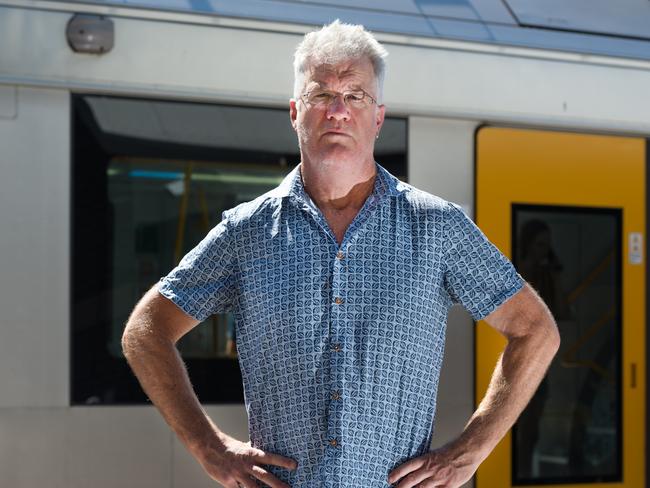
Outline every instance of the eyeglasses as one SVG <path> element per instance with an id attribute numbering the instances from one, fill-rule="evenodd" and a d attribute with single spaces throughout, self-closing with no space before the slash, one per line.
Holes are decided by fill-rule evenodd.
<path id="1" fill-rule="evenodd" d="M 336 98 L 340 96 L 345 106 L 349 108 L 362 109 L 377 103 L 376 99 L 361 89 L 342 92 L 337 92 L 318 89 L 315 89 L 303 94 L 301 98 L 303 102 L 313 107 L 322 109 L 330 107 Z"/>

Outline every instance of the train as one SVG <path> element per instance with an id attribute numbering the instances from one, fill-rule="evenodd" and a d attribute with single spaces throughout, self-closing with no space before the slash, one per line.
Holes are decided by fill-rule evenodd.
<path id="1" fill-rule="evenodd" d="M 541 295 L 557 319 L 563 343 L 544 381 L 516 424 L 467 485 L 482 488 L 525 486 L 647 487 L 648 483 L 648 278 L 647 251 L 650 114 L 650 3 L 637 1 L 445 0 L 331 0 L 0 0 L 0 487 L 207 487 L 216 485 L 182 446 L 140 387 L 122 354 L 119 338 L 136 301 L 220 220 L 223 211 L 272 189 L 300 161 L 297 140 L 289 122 L 288 104 L 293 86 L 292 56 L 304 34 L 334 20 L 364 24 L 389 51 L 384 95 L 387 117 L 375 150 L 376 161 L 404 181 L 460 205 Z M 481 399 L 505 339 L 458 307 L 450 310 L 432 449 L 457 436 Z M 216 424 L 235 438 L 249 439 L 236 347 L 236 323 L 226 314 L 211 317 L 178 342 L 199 400 Z"/>

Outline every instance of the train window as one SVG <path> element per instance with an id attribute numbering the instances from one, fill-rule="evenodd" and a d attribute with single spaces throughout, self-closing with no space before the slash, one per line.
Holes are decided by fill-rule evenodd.
<path id="1" fill-rule="evenodd" d="M 515 425 L 512 446 L 513 485 L 566 484 L 571 483 L 620 481 L 622 472 L 621 307 L 621 214 L 620 210 L 545 206 L 513 205 L 513 253 L 515 265 L 520 273 L 538 292 L 555 316 L 562 338 L 561 348 L 535 395 Z"/>
<path id="2" fill-rule="evenodd" d="M 276 186 L 299 161 L 297 141 L 285 109 L 233 106 L 74 94 L 72 101 L 73 112 L 72 279 L 71 404 L 144 404 L 147 399 L 121 353 L 120 337 L 129 314 L 140 297 L 163 276 L 220 220 L 222 211 L 254 198 Z M 235 325 L 231 314 L 211 316 L 180 340 L 178 346 L 201 403 L 243 403 L 240 370 L 237 360 Z M 387 118 L 375 151 L 377 161 L 398 177 L 406 179 L 406 119 Z"/>

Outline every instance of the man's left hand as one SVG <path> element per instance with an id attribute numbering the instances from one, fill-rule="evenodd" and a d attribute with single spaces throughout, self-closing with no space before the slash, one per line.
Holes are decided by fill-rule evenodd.
<path id="1" fill-rule="evenodd" d="M 388 481 L 392 484 L 399 482 L 395 488 L 432 488 L 437 487 L 456 488 L 461 486 L 470 479 L 478 467 L 479 462 L 471 462 L 468 455 L 459 453 L 456 449 L 448 445 L 412 459 L 400 465 L 389 474 Z"/>

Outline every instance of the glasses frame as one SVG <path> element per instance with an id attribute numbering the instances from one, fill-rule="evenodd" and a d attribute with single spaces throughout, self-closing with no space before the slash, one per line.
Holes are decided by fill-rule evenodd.
<path id="1" fill-rule="evenodd" d="M 301 99 L 305 105 L 313 106 L 317 105 L 310 102 L 308 100 L 309 95 L 315 91 L 319 91 L 321 92 L 335 95 L 332 99 L 326 106 L 326 109 L 330 107 L 336 98 L 341 97 L 344 106 L 349 109 L 352 108 L 367 108 L 373 104 L 377 105 L 378 103 L 376 99 L 362 88 L 340 92 L 329 90 L 324 90 L 315 88 L 300 95 Z M 370 103 L 363 107 L 354 107 L 345 102 L 345 95 L 353 92 L 360 92 L 364 94 L 364 99 L 367 97 L 370 101 Z"/>

